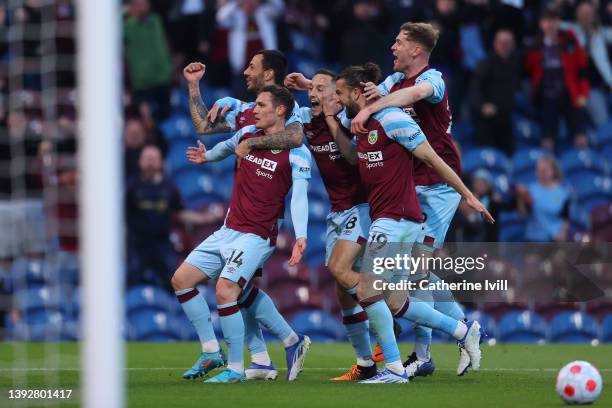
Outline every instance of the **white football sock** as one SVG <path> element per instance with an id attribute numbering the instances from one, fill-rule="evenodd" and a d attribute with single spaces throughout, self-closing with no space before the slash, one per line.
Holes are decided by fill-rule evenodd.
<path id="1" fill-rule="evenodd" d="M 282 340 L 283 346 L 286 348 L 291 346 L 295 344 L 299 341 L 299 338 L 295 331 L 292 331 L 286 338 Z"/>
<path id="2" fill-rule="evenodd" d="M 267 351 L 266 351 L 261 352 L 252 354 L 251 359 L 252 362 L 263 366 L 268 366 L 271 364 L 271 360 L 269 355 Z"/>
<path id="3" fill-rule="evenodd" d="M 201 344 L 202 348 L 202 352 L 209 353 L 219 352 L 220 348 L 218 342 L 216 339 L 212 339 L 205 342 Z"/>
<path id="4" fill-rule="evenodd" d="M 370 367 L 374 365 L 375 364 L 373 360 L 370 358 L 366 359 L 361 357 L 357 357 L 356 361 L 357 365 L 364 367 Z"/>

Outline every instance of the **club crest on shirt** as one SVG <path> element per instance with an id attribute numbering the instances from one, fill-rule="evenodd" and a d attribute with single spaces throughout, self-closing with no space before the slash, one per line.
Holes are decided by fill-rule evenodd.
<path id="1" fill-rule="evenodd" d="M 271 150 L 270 150 L 272 154 L 277 154 L 281 152 L 283 150 L 279 149 L 273 149 Z"/>
<path id="2" fill-rule="evenodd" d="M 373 130 L 369 132 L 368 137 L 368 143 L 372 145 L 375 144 L 378 138 L 377 130 Z"/>
<path id="3" fill-rule="evenodd" d="M 314 136 L 314 132 L 310 131 L 306 131 L 305 134 L 306 138 L 310 139 Z"/>
<path id="4" fill-rule="evenodd" d="M 240 116 L 239 118 L 239 122 L 241 125 L 245 122 L 246 118 L 244 116 Z"/>

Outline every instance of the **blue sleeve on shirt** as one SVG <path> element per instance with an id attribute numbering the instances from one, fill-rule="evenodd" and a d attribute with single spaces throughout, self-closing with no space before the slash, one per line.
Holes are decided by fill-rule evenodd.
<path id="1" fill-rule="evenodd" d="M 311 108 L 307 107 L 301 107 L 300 109 L 299 107 L 299 112 L 302 123 L 305 124 L 310 123 L 312 120 L 312 113 Z"/>
<path id="2" fill-rule="evenodd" d="M 287 126 L 293 123 L 298 123 L 303 126 L 303 122 L 299 105 L 295 101 L 294 105 L 294 109 L 293 109 L 290 117 L 286 120 L 285 125 L 286 126 Z"/>
<path id="3" fill-rule="evenodd" d="M 308 181 L 304 179 L 293 180 L 292 195 L 290 206 L 290 211 L 296 239 L 299 238 L 307 238 L 308 210 L 308 198 L 307 194 L 308 188 Z"/>
<path id="4" fill-rule="evenodd" d="M 346 130 L 350 131 L 352 120 L 347 117 L 346 113 L 346 109 L 344 109 L 341 111 L 336 115 L 339 120 L 341 124 Z"/>
<path id="5" fill-rule="evenodd" d="M 294 181 L 300 179 L 311 179 L 312 158 L 311 154 L 307 147 L 303 145 L 299 147 L 291 149 L 289 153 L 289 159 L 292 171 L 292 178 Z"/>
<path id="6" fill-rule="evenodd" d="M 428 82 L 432 85 L 433 89 L 433 94 L 425 99 L 428 102 L 435 104 L 440 103 L 443 99 L 445 91 L 445 85 L 441 72 L 434 69 L 429 69 L 417 77 L 415 84 L 422 82 Z"/>
<path id="7" fill-rule="evenodd" d="M 405 78 L 405 74 L 400 72 L 395 72 L 387 77 L 384 81 L 377 86 L 382 96 L 386 96 L 390 93 L 393 86 Z"/>
<path id="8" fill-rule="evenodd" d="M 375 114 L 374 117 L 382 126 L 387 136 L 399 143 L 411 152 L 421 144 L 426 141 L 426 137 L 416 122 L 407 114 L 398 108 L 387 108 Z"/>
<path id="9" fill-rule="evenodd" d="M 237 132 L 230 138 L 226 140 L 215 145 L 212 149 L 207 151 L 205 154 L 207 161 L 217 161 L 222 160 L 234 153 L 236 148 L 239 143 L 242 136 L 247 133 L 256 132 L 257 130 L 255 126 L 246 126 Z"/>

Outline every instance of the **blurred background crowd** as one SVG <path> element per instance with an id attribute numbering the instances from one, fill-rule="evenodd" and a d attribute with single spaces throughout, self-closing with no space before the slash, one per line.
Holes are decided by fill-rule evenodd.
<path id="1" fill-rule="evenodd" d="M 407 21 L 430 21 L 441 33 L 430 64 L 445 75 L 453 116 L 452 134 L 462 154 L 463 177 L 499 221 L 490 227 L 468 208 L 460 206 L 447 241 L 497 242 L 612 241 L 612 123 L 610 112 L 612 105 L 612 2 L 599 0 L 125 0 L 123 6 L 123 84 L 127 285 L 133 289 L 136 304 L 155 298 L 151 288 L 169 288 L 169 276 L 186 253 L 221 225 L 231 193 L 233 158 L 196 169 L 185 160 L 185 149 L 198 139 L 189 119 L 187 90 L 180 71 L 188 62 L 202 61 L 207 67 L 201 89 L 208 107 L 218 98 L 229 95 L 249 100 L 255 97 L 246 93 L 242 71 L 255 52 L 264 48 L 279 48 L 289 57 L 290 69 L 311 76 L 321 67 L 338 71 L 347 65 L 373 61 L 391 74 L 391 46 L 401 24 Z M 5 293 L 42 287 L 50 281 L 71 286 L 78 282 L 78 175 L 76 160 L 75 4 L 70 0 L 0 0 L 0 270 Z M 267 264 L 262 286 L 267 286 L 285 314 L 307 309 L 336 311 L 331 278 L 323 266 L 325 218 L 329 210 L 326 193 L 316 171 L 311 183 L 309 241 L 304 266 L 287 268 L 292 231 L 288 216 L 279 239 L 279 249 Z M 215 135 L 203 139 L 208 148 L 229 135 Z M 11 296 L 0 298 L 0 309 L 10 309 Z M 519 273 L 520 265 L 503 265 L 508 274 Z M 70 308 L 78 310 L 78 293 L 74 291 Z M 296 95 L 301 105 L 307 105 L 306 93 Z M 15 326 L 18 314 L 8 316 Z M 292 290 L 293 296 L 275 296 Z M 41 307 L 48 308 L 49 294 Z"/>

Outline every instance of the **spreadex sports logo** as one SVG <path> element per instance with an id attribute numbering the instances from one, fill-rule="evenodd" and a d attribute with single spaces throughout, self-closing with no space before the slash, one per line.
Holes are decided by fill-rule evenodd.
<path id="1" fill-rule="evenodd" d="M 262 168 L 269 171 L 274 172 L 277 166 L 277 162 L 267 159 L 254 156 L 250 154 L 245 157 L 245 159 L 258 165 Z"/>
<path id="2" fill-rule="evenodd" d="M 368 162 L 364 165 L 369 169 L 375 167 L 380 167 L 384 166 L 383 155 L 382 151 L 374 151 L 365 153 L 359 152 L 357 153 L 360 160 Z"/>
<path id="3" fill-rule="evenodd" d="M 310 145 L 311 150 L 316 153 L 320 153 L 337 152 L 338 148 L 335 142 L 333 141 L 323 145 Z"/>

